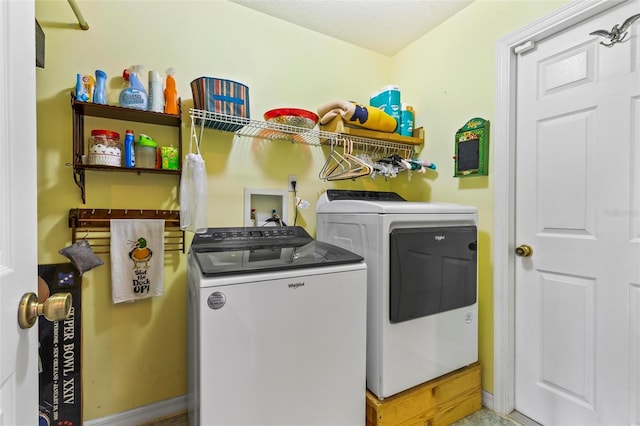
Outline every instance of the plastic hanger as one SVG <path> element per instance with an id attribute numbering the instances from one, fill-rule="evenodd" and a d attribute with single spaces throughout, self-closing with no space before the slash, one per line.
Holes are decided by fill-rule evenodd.
<path id="1" fill-rule="evenodd" d="M 319 179 L 327 180 L 330 175 L 335 172 L 338 167 L 340 168 L 340 173 L 345 172 L 350 165 L 346 159 L 335 150 L 335 142 L 332 138 L 330 152 L 319 174 Z"/>
<path id="2" fill-rule="evenodd" d="M 346 170 L 336 173 L 330 173 L 326 179 L 330 181 L 339 180 L 354 179 L 360 177 L 371 175 L 372 169 L 369 165 L 352 154 L 353 150 L 353 142 L 349 139 L 344 140 L 344 152 L 342 156 L 349 165 Z"/>

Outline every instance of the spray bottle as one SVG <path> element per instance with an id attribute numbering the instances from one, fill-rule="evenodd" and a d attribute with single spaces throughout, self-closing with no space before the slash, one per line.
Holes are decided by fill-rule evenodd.
<path id="1" fill-rule="evenodd" d="M 121 91 L 119 101 L 121 107 L 147 110 L 148 104 L 148 97 L 144 86 L 140 80 L 140 73 L 143 67 L 139 65 L 134 65 L 129 68 L 129 80 L 130 86 Z"/>
<path id="2" fill-rule="evenodd" d="M 129 79 L 130 77 L 129 73 L 129 69 L 124 69 L 122 73 L 122 84 L 116 100 L 116 104 L 120 105 L 120 96 L 124 90 L 130 87 L 130 83 Z"/>
<path id="3" fill-rule="evenodd" d="M 169 68 L 166 72 L 166 77 L 164 93 L 165 102 L 164 111 L 167 114 L 173 114 L 177 115 L 179 113 L 177 92 L 175 78 L 174 80 L 175 68 Z"/>

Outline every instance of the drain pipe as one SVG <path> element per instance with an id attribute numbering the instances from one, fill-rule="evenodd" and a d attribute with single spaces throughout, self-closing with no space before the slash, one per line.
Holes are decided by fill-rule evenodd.
<path id="1" fill-rule="evenodd" d="M 90 29 L 88 24 L 84 18 L 75 0 L 68 0 L 68 2 L 78 20 L 81 30 L 86 30 Z"/>

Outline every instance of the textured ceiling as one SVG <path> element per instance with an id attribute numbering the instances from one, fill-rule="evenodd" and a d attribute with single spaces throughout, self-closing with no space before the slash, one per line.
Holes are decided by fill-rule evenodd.
<path id="1" fill-rule="evenodd" d="M 417 39 L 473 2 L 473 0 L 230 0 L 233 2 L 297 25 L 391 57 Z"/>

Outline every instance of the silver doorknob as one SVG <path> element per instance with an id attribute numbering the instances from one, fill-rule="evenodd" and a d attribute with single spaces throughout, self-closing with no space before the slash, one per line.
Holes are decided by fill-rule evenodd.
<path id="1" fill-rule="evenodd" d="M 35 323 L 38 316 L 42 315 L 50 321 L 57 321 L 69 318 L 72 305 L 72 293 L 56 293 L 48 297 L 44 303 L 38 303 L 38 296 L 34 293 L 25 293 L 20 300 L 18 311 L 18 322 L 20 327 L 24 329 L 31 328 Z"/>
<path id="2" fill-rule="evenodd" d="M 533 248 L 528 245 L 524 244 L 519 246 L 515 249 L 515 254 L 520 257 L 528 257 L 532 256 L 533 252 Z"/>

